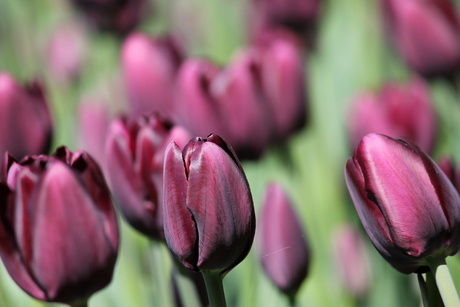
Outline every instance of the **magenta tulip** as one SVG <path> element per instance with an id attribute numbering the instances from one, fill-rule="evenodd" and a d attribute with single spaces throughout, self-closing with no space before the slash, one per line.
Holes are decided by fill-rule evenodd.
<path id="1" fill-rule="evenodd" d="M 415 144 L 408 140 L 391 138 L 380 134 L 368 134 L 362 139 L 353 156 L 346 163 L 345 176 L 349 191 L 363 225 L 376 249 L 394 268 L 403 273 L 424 272 L 433 261 L 443 261 L 445 257 L 456 253 L 460 245 L 460 197 L 451 182 L 435 162 Z"/>
<path id="2" fill-rule="evenodd" d="M 0 185 L 0 203 L 2 207 L 0 211 L 0 255 L 7 270 L 15 282 L 27 293 L 38 300 L 71 304 L 87 300 L 92 294 L 108 285 L 111 280 L 118 252 L 119 237 L 117 220 L 108 189 L 101 171 L 92 158 L 83 151 L 72 153 L 62 146 L 51 156 L 28 156 L 18 163 L 9 154 L 5 154 L 2 166 Z"/>
<path id="3" fill-rule="evenodd" d="M 389 83 L 385 85 L 379 93 L 364 93 L 357 97 L 355 100 L 350 113 L 348 129 L 352 147 L 357 147 L 362 137 L 371 132 L 384 134 L 393 137 L 403 137 L 409 139 L 418 144 L 421 148 L 427 152 L 431 152 L 433 148 L 436 136 L 437 126 L 436 114 L 429 93 L 428 89 L 424 82 L 420 80 L 415 80 L 405 85 L 401 85 L 394 83 Z"/>
<path id="4" fill-rule="evenodd" d="M 228 272 L 245 258 L 252 245 L 255 229 L 255 218 L 252 197 L 246 177 L 239 161 L 232 149 L 219 136 L 212 134 L 206 139 L 198 138 L 192 139 L 182 150 L 176 143 L 172 143 L 166 148 L 164 170 L 164 228 L 166 241 L 169 248 L 182 264 L 189 269 L 215 272 L 222 275 Z"/>
<path id="5" fill-rule="evenodd" d="M 36 81 L 22 87 L 10 74 L 4 72 L 0 72 L 0 155 L 2 156 L 7 151 L 11 153 L 15 158 L 20 159 L 27 155 L 47 153 L 50 147 L 52 132 L 52 126 L 51 117 L 47 102 L 41 85 Z"/>
<path id="6" fill-rule="evenodd" d="M 388 34 L 396 46 L 399 52 L 411 69 L 427 77 L 442 76 L 450 75 L 460 68 L 460 38 L 458 34 L 460 29 L 460 19 L 455 7 L 454 3 L 448 0 L 407 0 L 403 1 L 397 0 L 383 0 L 384 15 L 387 26 Z"/>
<path id="7" fill-rule="evenodd" d="M 169 122 L 156 115 L 134 117 L 131 121 L 124 117 L 115 119 L 110 126 L 107 138 L 105 155 L 107 163 L 107 175 L 115 199 L 125 218 L 135 229 L 152 238 L 160 240 L 164 238 L 162 206 L 163 198 L 163 170 L 164 150 L 169 143 L 174 141 L 183 146 L 189 141 L 191 137 L 188 131 L 179 126 L 174 126 Z"/>
<path id="8" fill-rule="evenodd" d="M 303 282 L 307 275 L 310 262 L 310 249 L 307 243 L 306 235 L 301 222 L 286 191 L 278 183 L 270 183 L 266 190 L 260 219 L 261 229 L 258 235 L 260 235 L 260 259 L 265 272 L 272 282 L 283 292 L 293 297 Z"/>
<path id="9" fill-rule="evenodd" d="M 172 105 L 176 74 L 183 59 L 183 54 L 176 42 L 171 37 L 153 38 L 141 33 L 133 33 L 124 41 L 121 54 L 121 61 L 124 81 L 128 97 L 128 101 L 132 112 L 136 114 L 155 111 L 164 114 L 170 114 Z"/>

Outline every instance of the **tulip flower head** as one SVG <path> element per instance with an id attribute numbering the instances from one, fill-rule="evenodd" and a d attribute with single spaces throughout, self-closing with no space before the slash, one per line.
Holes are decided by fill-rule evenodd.
<path id="1" fill-rule="evenodd" d="M 347 160 L 345 171 L 346 183 L 359 216 L 373 244 L 378 251 L 394 268 L 403 273 L 424 272 L 432 261 L 438 261 L 456 253 L 460 244 L 460 197 L 449 179 L 434 161 L 414 143 L 407 140 L 371 133 L 364 137 L 352 157 Z"/>
<path id="2" fill-rule="evenodd" d="M 169 143 L 165 153 L 164 176 L 164 228 L 166 241 L 169 248 L 184 266 L 194 271 L 205 270 L 224 275 L 244 259 L 252 246 L 255 230 L 255 217 L 252 197 L 248 183 L 240 163 L 232 149 L 219 136 L 212 134 L 205 139 L 199 138 L 192 139 L 182 150 L 176 143 Z"/>
<path id="3" fill-rule="evenodd" d="M 443 170 L 446 175 L 451 181 L 454 186 L 460 194 L 460 165 L 456 165 L 452 159 L 450 157 L 444 156 L 438 162 L 439 167 Z"/>
<path id="4" fill-rule="evenodd" d="M 18 162 L 7 153 L 5 153 L 1 171 L 0 190 L 0 256 L 7 270 L 15 282 L 27 293 L 38 300 L 50 302 L 59 302 L 69 304 L 88 299 L 92 294 L 108 285 L 111 280 L 118 251 L 119 237 L 117 220 L 108 189 L 101 171 L 93 159 L 83 151 L 71 152 L 62 146 L 51 156 L 29 156 Z"/>

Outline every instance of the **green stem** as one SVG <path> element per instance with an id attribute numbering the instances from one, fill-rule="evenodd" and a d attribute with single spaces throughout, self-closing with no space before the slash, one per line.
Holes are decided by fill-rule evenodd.
<path id="1" fill-rule="evenodd" d="M 424 307 L 428 307 L 430 306 L 428 303 L 428 289 L 425 281 L 422 275 L 423 274 L 417 274 L 417 277 L 421 293 L 423 305 Z"/>
<path id="2" fill-rule="evenodd" d="M 199 298 L 196 287 L 190 275 L 186 275 L 176 271 L 175 277 L 178 290 L 181 299 L 185 307 L 198 307 L 202 305 Z M 192 274 L 200 274 L 199 272 Z"/>
<path id="3" fill-rule="evenodd" d="M 456 289 L 449 271 L 447 265 L 444 260 L 439 264 L 435 264 L 429 266 L 434 276 L 439 292 L 446 307 L 460 307 L 460 300 L 457 293 Z"/>
<path id="4" fill-rule="evenodd" d="M 435 278 L 434 274 L 430 269 L 430 271 L 426 273 L 426 283 L 428 291 L 428 306 L 431 307 L 444 307 L 443 301 L 438 289 Z"/>
<path id="5" fill-rule="evenodd" d="M 205 281 L 207 291 L 210 304 L 210 307 L 227 307 L 226 303 L 224 291 L 223 289 L 222 278 L 219 273 L 208 271 L 202 271 L 203 276 Z"/>
<path id="6" fill-rule="evenodd" d="M 71 307 L 88 307 L 88 300 L 82 300 L 84 301 L 79 301 L 72 304 L 71 303 Z"/>

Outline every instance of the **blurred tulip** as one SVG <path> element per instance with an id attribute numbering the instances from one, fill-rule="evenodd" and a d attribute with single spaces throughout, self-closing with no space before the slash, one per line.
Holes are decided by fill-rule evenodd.
<path id="1" fill-rule="evenodd" d="M 46 60 L 50 71 L 55 78 L 54 79 L 59 82 L 63 81 L 66 82 L 72 81 L 79 77 L 86 53 L 87 43 L 83 26 L 78 23 L 70 23 L 58 26 L 52 34 L 49 43 Z"/>
<path id="2" fill-rule="evenodd" d="M 28 156 L 19 163 L 8 154 L 4 155 L 0 185 L 0 242 L 0 255 L 7 270 L 15 282 L 27 293 L 38 300 L 70 304 L 86 300 L 94 293 L 108 285 L 111 280 L 118 252 L 119 237 L 117 220 L 108 189 L 100 169 L 91 157 L 83 151 L 72 153 L 64 147 L 60 147 L 52 156 Z"/>
<path id="3" fill-rule="evenodd" d="M 79 147 L 89 153 L 99 164 L 105 170 L 106 167 L 105 162 L 106 161 L 105 157 L 104 146 L 110 121 L 109 111 L 106 105 L 101 101 L 90 98 L 86 98 L 80 102 L 78 113 L 79 129 L 78 141 Z"/>
<path id="4" fill-rule="evenodd" d="M 163 192 L 163 170 L 164 150 L 169 143 L 174 141 L 183 146 L 190 140 L 191 136 L 185 129 L 179 126 L 174 126 L 169 122 L 154 114 L 147 116 L 140 116 L 129 120 L 123 117 L 115 119 L 109 127 L 105 155 L 107 163 L 107 175 L 115 199 L 127 221 L 136 229 L 142 233 L 154 239 L 163 239 L 163 216 L 162 212 Z"/>
<path id="5" fill-rule="evenodd" d="M 167 148 L 165 154 L 164 177 L 164 228 L 166 241 L 169 248 L 182 264 L 189 269 L 197 271 L 202 270 L 210 271 L 224 275 L 244 259 L 252 246 L 255 229 L 255 217 L 252 197 L 246 177 L 239 161 L 232 149 L 218 136 L 214 134 L 205 139 L 197 138 L 193 139 L 181 150 L 177 144 L 171 143 Z"/>
<path id="6" fill-rule="evenodd" d="M 426 272 L 429 265 L 457 252 L 460 245 L 460 196 L 444 173 L 431 158 L 412 142 L 402 139 L 394 139 L 380 134 L 368 134 L 362 139 L 353 156 L 346 163 L 345 176 L 349 191 L 365 229 L 378 252 L 397 270 L 405 274 Z"/>
<path id="7" fill-rule="evenodd" d="M 459 193 L 460 193 L 460 166 L 456 166 L 452 159 L 450 157 L 444 156 L 438 162 L 438 164 L 441 169 L 446 175 L 450 180 Z"/>
<path id="8" fill-rule="evenodd" d="M 423 81 L 419 80 L 414 80 L 406 85 L 400 85 L 393 83 L 389 83 L 384 86 L 380 93 L 375 94 L 369 93 L 362 94 L 356 98 L 350 114 L 348 126 L 350 140 L 353 148 L 357 147 L 362 137 L 367 134 L 372 132 L 384 134 L 393 137 L 402 137 L 407 138 L 418 144 L 421 148 L 427 152 L 431 152 L 435 141 L 437 127 L 435 111 L 430 97 L 428 89 Z"/>
<path id="9" fill-rule="evenodd" d="M 308 272 L 310 261 L 310 250 L 306 240 L 305 233 L 297 214 L 289 197 L 282 187 L 276 183 L 272 183 L 267 186 L 264 198 L 260 220 L 261 227 L 260 234 L 260 259 L 265 272 L 273 283 L 282 291 L 293 298 L 306 277 Z"/>
<path id="10" fill-rule="evenodd" d="M 352 224 L 346 224 L 335 230 L 332 240 L 333 255 L 338 273 L 338 276 L 344 288 L 357 299 L 361 300 L 365 298 L 371 289 L 371 273 L 372 271 L 369 256 L 366 250 L 362 235 Z"/>
<path id="11" fill-rule="evenodd" d="M 141 33 L 134 33 L 129 36 L 123 44 L 121 55 L 122 66 L 125 86 L 127 91 L 131 111 L 135 114 L 155 111 L 164 114 L 170 115 L 172 101 L 173 97 L 176 74 L 183 59 L 183 54 L 176 42 L 171 37 L 153 38 Z"/>
<path id="12" fill-rule="evenodd" d="M 448 0 L 407 0 L 403 1 L 397 0 L 383 0 L 384 15 L 387 25 L 388 35 L 394 42 L 399 52 L 411 69 L 427 77 L 444 76 L 448 76 L 460 68 L 460 38 L 458 34 L 460 30 L 460 20 L 454 4 Z"/>
<path id="13" fill-rule="evenodd" d="M 15 158 L 20 159 L 27 155 L 47 153 L 51 145 L 52 127 L 51 116 L 43 90 L 40 84 L 36 81 L 22 87 L 10 74 L 4 72 L 0 72 L 0 154 L 2 155 L 8 150 Z"/>
<path id="14" fill-rule="evenodd" d="M 112 32 L 123 35 L 127 34 L 135 28 L 146 15 L 146 14 L 150 9 L 150 4 L 148 0 L 70 0 L 75 7 L 80 11 L 88 22 L 95 28 L 99 30 Z"/>

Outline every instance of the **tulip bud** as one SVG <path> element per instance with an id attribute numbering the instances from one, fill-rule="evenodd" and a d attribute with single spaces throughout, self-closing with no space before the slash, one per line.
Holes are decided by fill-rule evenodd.
<path id="1" fill-rule="evenodd" d="M 350 225 L 344 225 L 335 230 L 332 243 L 333 243 L 333 254 L 339 279 L 344 288 L 350 292 L 356 299 L 363 299 L 368 294 L 371 287 L 371 266 L 369 257 L 361 234 L 354 226 Z"/>
<path id="2" fill-rule="evenodd" d="M 384 134 L 393 137 L 403 137 L 409 139 L 418 144 L 421 148 L 427 152 L 431 152 L 433 147 L 436 135 L 436 117 L 432 102 L 430 98 L 428 90 L 424 82 L 420 80 L 414 80 L 406 85 L 390 84 L 386 84 L 378 94 L 365 93 L 356 98 L 349 117 L 349 135 L 353 148 L 357 147 L 362 137 L 371 132 Z"/>
<path id="3" fill-rule="evenodd" d="M 168 37 L 160 38 L 153 38 L 141 33 L 134 33 L 129 36 L 123 44 L 121 58 L 124 80 L 131 110 L 135 114 L 146 112 L 159 112 L 163 114 L 169 114 L 171 112 L 175 81 L 176 75 L 183 58 L 182 52 L 174 40 Z"/>
<path id="4" fill-rule="evenodd" d="M 399 52 L 411 69 L 427 77 L 444 76 L 448 76 L 460 68 L 460 39 L 458 35 L 460 28 L 460 20 L 454 4 L 448 0 L 427 0 L 423 1 L 415 0 L 383 0 L 384 11 L 384 15 L 389 35 L 392 39 Z"/>
<path id="5" fill-rule="evenodd" d="M 456 166 L 452 159 L 446 156 L 443 156 L 438 162 L 438 164 L 441 169 L 446 175 L 450 180 L 459 193 L 460 193 L 460 166 Z"/>
<path id="6" fill-rule="evenodd" d="M 184 146 L 191 137 L 187 130 L 179 126 L 174 126 L 169 122 L 155 115 L 149 116 L 140 116 L 132 120 L 122 117 L 114 120 L 109 128 L 106 144 L 107 176 L 115 199 L 127 221 L 137 230 L 154 239 L 163 239 L 163 216 L 162 212 L 163 190 L 163 170 L 164 150 L 172 140 Z"/>
<path id="7" fill-rule="evenodd" d="M 0 72 L 0 155 L 2 156 L 8 150 L 15 158 L 20 159 L 27 155 L 46 153 L 49 149 L 51 142 L 52 129 L 51 118 L 46 99 L 41 86 L 37 81 L 25 86 L 19 85 L 8 73 Z"/>
<path id="8" fill-rule="evenodd" d="M 197 271 L 202 270 L 225 274 L 242 261 L 248 253 L 253 241 L 255 229 L 255 218 L 252 197 L 246 177 L 239 161 L 232 149 L 219 136 L 212 134 L 206 139 L 197 138 L 193 139 L 181 150 L 177 144 L 170 142 L 165 153 L 164 176 L 164 228 L 166 241 L 169 248 L 182 264 L 189 269 Z"/>
<path id="9" fill-rule="evenodd" d="M 460 245 L 460 197 L 448 178 L 434 161 L 414 143 L 403 139 L 395 139 L 382 135 L 372 133 L 365 136 L 355 151 L 354 155 L 346 162 L 345 175 L 348 189 L 364 227 L 378 252 L 397 270 L 405 274 L 426 272 L 431 261 L 439 261 L 457 252 Z"/>
<path id="10" fill-rule="evenodd" d="M 28 156 L 19 163 L 8 154 L 4 156 L 0 184 L 0 242 L 0 255 L 7 270 L 15 282 L 27 293 L 38 300 L 71 304 L 77 301 L 86 300 L 95 292 L 107 286 L 111 280 L 117 256 L 119 239 L 117 220 L 108 189 L 100 169 L 91 157 L 82 151 L 72 153 L 62 146 L 51 156 Z"/>
<path id="11" fill-rule="evenodd" d="M 265 272 L 272 282 L 283 292 L 293 297 L 306 277 L 308 272 L 310 261 L 310 252 L 302 225 L 295 211 L 291 201 L 282 187 L 276 183 L 271 183 L 267 187 L 263 204 L 260 221 L 261 225 L 260 236 L 260 259 Z"/>

